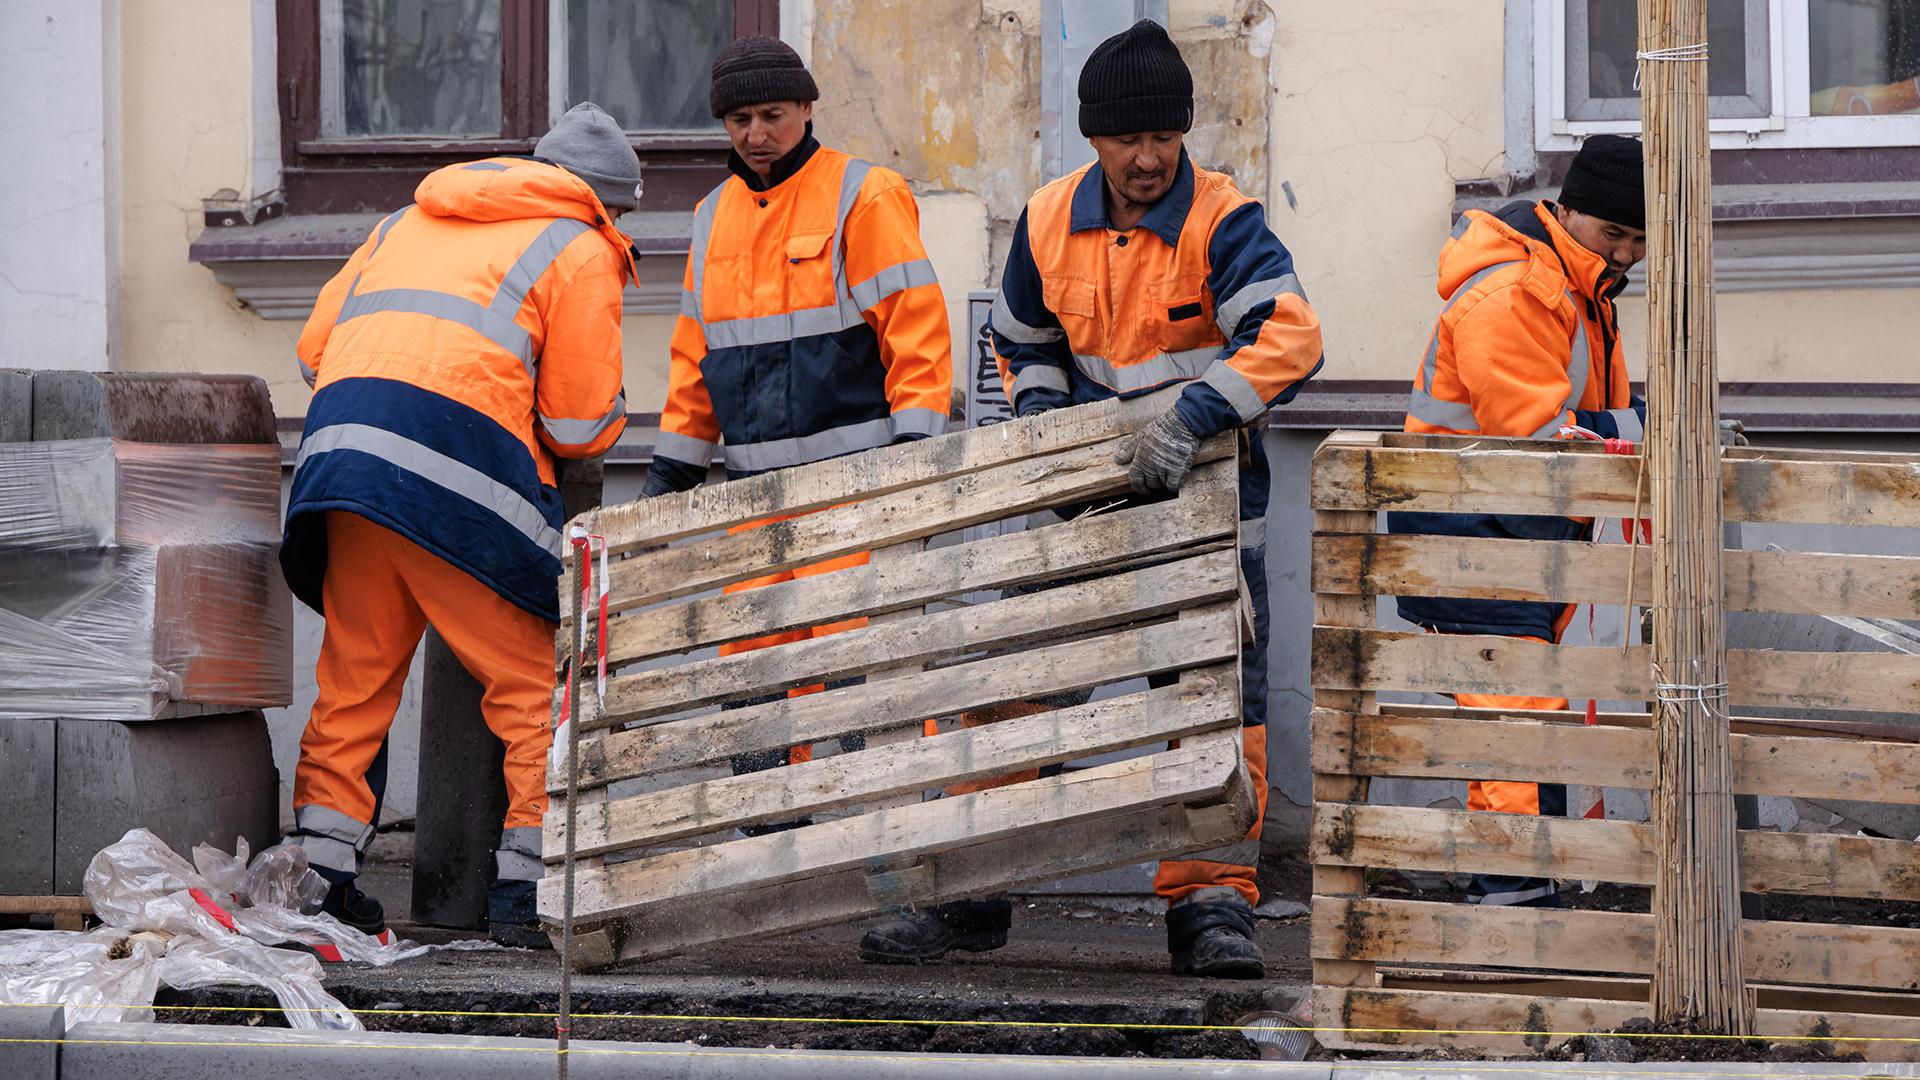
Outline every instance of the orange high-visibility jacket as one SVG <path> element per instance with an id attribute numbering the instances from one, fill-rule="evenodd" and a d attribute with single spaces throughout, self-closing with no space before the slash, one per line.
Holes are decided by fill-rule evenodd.
<path id="1" fill-rule="evenodd" d="M 618 439 L 625 424 L 620 327 L 622 290 L 632 275 L 631 244 L 586 183 L 560 167 L 528 159 L 496 158 L 440 168 L 419 184 L 414 204 L 386 217 L 321 293 L 296 350 L 314 388 L 290 498 L 282 562 L 294 593 L 317 610 L 326 562 L 324 511 L 346 509 L 399 532 L 534 614 L 555 620 L 565 521 L 551 458 L 600 455 Z"/>
<path id="2" fill-rule="evenodd" d="M 1494 214 L 1469 210 L 1441 252 L 1438 289 L 1444 304 L 1416 370 L 1405 427 L 1406 431 L 1555 439 L 1563 426 L 1577 426 L 1607 437 L 1641 440 L 1645 406 L 1631 391 L 1613 302 L 1626 280 L 1562 229 L 1550 205 L 1519 201 Z M 1451 632 L 1505 634 L 1557 640 L 1569 609 L 1560 603 L 1403 596 L 1396 603 L 1403 618 L 1429 628 Z M 1576 539 L 1592 535 L 1588 520 L 1547 516 L 1394 512 L 1389 515 L 1389 532 L 1539 539 Z"/>
<path id="3" fill-rule="evenodd" d="M 1581 246 L 1561 227 L 1548 203 L 1515 203 L 1496 216 L 1477 210 L 1465 213 L 1440 255 L 1438 289 L 1444 303 L 1415 376 L 1405 428 L 1411 432 L 1478 434 L 1553 439 L 1565 425 L 1581 426 L 1604 436 L 1640 441 L 1643 413 L 1634 409 L 1613 302 L 1626 279 L 1609 271 L 1605 259 Z"/>
<path id="4" fill-rule="evenodd" d="M 647 491 L 683 490 L 699 483 L 722 441 L 727 472 L 737 477 L 942 433 L 950 409 L 951 349 L 946 304 L 920 239 L 917 205 L 899 174 L 821 146 L 809 135 L 766 184 L 742 165 L 698 204 L 679 320 L 671 344 L 669 387 Z"/>

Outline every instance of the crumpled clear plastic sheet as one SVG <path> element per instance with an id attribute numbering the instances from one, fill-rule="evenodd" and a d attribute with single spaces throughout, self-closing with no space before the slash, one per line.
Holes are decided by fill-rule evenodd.
<path id="1" fill-rule="evenodd" d="M 323 988 L 321 962 L 311 953 L 273 947 L 288 943 L 335 946 L 343 959 L 384 966 L 429 950 L 401 940 L 386 945 L 317 910 L 326 888 L 296 845 L 279 844 L 250 859 L 243 838 L 232 855 L 207 845 L 196 847 L 191 865 L 146 829 L 134 829 L 96 855 L 84 875 L 84 891 L 104 925 L 89 931 L 0 931 L 0 1004 L 64 1004 L 68 1026 L 90 1020 L 151 1020 L 153 998 L 160 984 L 180 989 L 235 984 L 260 986 L 275 994 L 293 1028 L 360 1030 L 359 1020 Z"/>
<path id="2" fill-rule="evenodd" d="M 291 699 L 292 603 L 277 563 L 281 466 L 278 445 L 168 445 L 99 439 L 0 444 L 0 718 L 152 719 L 175 701 L 246 708 L 282 706 Z"/>

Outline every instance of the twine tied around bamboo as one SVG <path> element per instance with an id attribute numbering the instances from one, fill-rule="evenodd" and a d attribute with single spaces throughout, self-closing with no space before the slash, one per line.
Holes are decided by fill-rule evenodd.
<path id="1" fill-rule="evenodd" d="M 1708 53 L 1708 44 L 1704 41 L 1695 44 L 1645 51 L 1635 51 L 1636 67 L 1633 86 L 1635 91 L 1640 90 L 1641 65 L 1648 61 L 1679 62 L 1707 62 L 1709 58 Z"/>

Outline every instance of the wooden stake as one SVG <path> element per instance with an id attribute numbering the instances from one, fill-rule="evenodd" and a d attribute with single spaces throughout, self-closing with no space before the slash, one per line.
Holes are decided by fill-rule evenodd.
<path id="1" fill-rule="evenodd" d="M 1650 999 L 1656 1022 L 1720 1034 L 1749 1034 L 1754 1018 L 1744 983 L 1734 788 L 1727 703 L 1722 572 L 1723 537 L 1718 428 L 1718 390 L 1713 331 L 1711 207 L 1708 129 L 1707 0 L 1639 0 L 1639 51 L 1642 98 L 1648 233 L 1647 286 L 1649 309 L 1647 442 L 1652 518 L 1655 781 L 1652 802 L 1657 872 L 1653 886 L 1655 960 Z"/>

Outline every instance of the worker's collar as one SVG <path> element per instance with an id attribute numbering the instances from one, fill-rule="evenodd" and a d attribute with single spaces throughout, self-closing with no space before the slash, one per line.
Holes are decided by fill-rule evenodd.
<path id="1" fill-rule="evenodd" d="M 777 186 L 793 176 L 806 164 L 821 145 L 813 135 L 813 125 L 810 119 L 807 123 L 805 136 L 791 151 L 776 160 L 770 168 L 768 176 L 764 179 L 735 151 L 729 151 L 728 168 L 732 173 L 742 179 L 749 189 L 755 191 L 765 191 Z"/>
<path id="2" fill-rule="evenodd" d="M 1170 247 L 1176 247 L 1192 205 L 1195 186 L 1193 167 L 1183 146 L 1172 187 L 1141 217 L 1138 225 L 1155 233 Z M 1087 171 L 1075 190 L 1071 205 L 1070 232 L 1112 228 L 1105 203 L 1106 183 L 1101 166 L 1096 162 Z"/>
<path id="3" fill-rule="evenodd" d="M 1502 218 L 1524 235 L 1544 243 L 1556 254 L 1570 283 L 1583 294 L 1594 299 L 1613 300 L 1627 287 L 1627 275 L 1614 272 L 1604 257 L 1586 248 L 1565 229 L 1556 216 L 1556 204 L 1543 200 L 1510 217 L 1503 211 Z"/>

